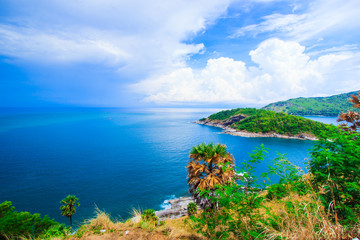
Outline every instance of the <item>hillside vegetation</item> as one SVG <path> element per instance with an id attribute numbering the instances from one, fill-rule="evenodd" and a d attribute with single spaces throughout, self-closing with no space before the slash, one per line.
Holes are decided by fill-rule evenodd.
<path id="1" fill-rule="evenodd" d="M 327 125 L 322 123 L 307 119 L 302 117 L 294 116 L 283 113 L 277 113 L 272 111 L 252 108 L 240 108 L 236 109 L 222 111 L 211 115 L 206 119 L 202 119 L 202 121 L 209 121 L 221 123 L 237 130 L 255 133 L 274 133 L 291 136 L 294 135 L 308 134 L 316 136 L 322 131 L 326 129 Z M 242 118 L 238 116 L 244 116 Z"/>
<path id="2" fill-rule="evenodd" d="M 302 116 L 307 115 L 337 116 L 342 112 L 353 111 L 357 110 L 351 106 L 352 104 L 348 102 L 349 97 L 355 94 L 360 91 L 351 92 L 327 97 L 319 97 L 303 98 L 305 97 L 290 99 L 286 101 L 281 101 L 269 104 L 261 109 L 276 111 L 274 112 L 281 112 L 293 115 L 298 115 Z"/>

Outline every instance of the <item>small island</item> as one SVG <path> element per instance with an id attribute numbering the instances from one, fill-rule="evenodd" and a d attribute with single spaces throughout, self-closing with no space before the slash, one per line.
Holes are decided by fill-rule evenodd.
<path id="1" fill-rule="evenodd" d="M 224 134 L 225 133 L 237 136 L 250 137 L 270 137 L 307 140 L 316 140 L 321 131 L 325 130 L 332 125 L 330 125 L 307 119 L 302 117 L 289 115 L 284 113 L 279 113 L 268 110 L 251 108 L 236 108 L 238 109 L 226 110 L 213 114 L 206 118 L 201 119 L 195 122 L 199 124 L 218 127 L 224 129 Z"/>

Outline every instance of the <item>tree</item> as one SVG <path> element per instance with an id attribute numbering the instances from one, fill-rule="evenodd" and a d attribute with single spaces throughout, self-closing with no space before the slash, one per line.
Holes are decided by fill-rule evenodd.
<path id="1" fill-rule="evenodd" d="M 344 130 L 351 131 L 356 131 L 359 127 L 360 129 L 360 114 L 357 112 L 352 111 L 348 111 L 348 112 L 340 114 L 337 121 L 340 122 L 345 121 L 351 125 L 349 126 L 345 123 L 341 124 L 341 125 Z M 351 97 L 349 100 L 349 102 L 353 103 L 352 107 L 360 109 L 360 93 L 358 93 L 358 96 L 354 95 L 351 95 Z"/>
<path id="2" fill-rule="evenodd" d="M 360 134 L 356 131 L 346 131 L 339 129 L 330 131 L 316 142 L 311 152 L 310 170 L 314 184 L 320 191 L 324 205 L 327 207 L 332 207 L 339 218 L 344 223 L 356 220 L 360 210 Z"/>
<path id="3" fill-rule="evenodd" d="M 209 199 L 201 196 L 201 191 L 204 190 L 213 191 L 216 185 L 225 184 L 233 181 L 234 173 L 233 165 L 234 161 L 233 157 L 227 152 L 225 145 L 215 144 L 211 143 L 209 144 L 203 143 L 192 148 L 190 152 L 190 159 L 189 163 L 187 167 L 188 171 L 188 177 L 189 191 L 191 195 L 199 205 L 203 208 L 209 207 L 213 208 L 214 206 Z"/>
<path id="4" fill-rule="evenodd" d="M 69 217 L 70 221 L 70 226 L 72 226 L 72 215 L 76 213 L 76 206 L 80 206 L 79 202 L 78 201 L 79 199 L 74 195 L 68 195 L 68 196 L 59 202 L 64 205 L 60 206 L 60 210 L 62 210 L 62 215 L 68 217 Z"/>

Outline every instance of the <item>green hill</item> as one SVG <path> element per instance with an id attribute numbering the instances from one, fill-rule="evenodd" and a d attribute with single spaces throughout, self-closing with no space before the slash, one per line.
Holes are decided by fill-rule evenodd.
<path id="1" fill-rule="evenodd" d="M 296 98 L 285 101 L 283 101 L 272 103 L 262 108 L 262 109 L 275 111 L 276 112 L 281 112 L 293 115 L 298 115 L 302 116 L 309 115 L 335 116 L 338 116 L 339 113 L 349 111 L 356 111 L 356 109 L 351 107 L 352 104 L 348 102 L 350 95 L 356 94 L 360 91 L 351 92 L 327 97 Z"/>
<path id="2" fill-rule="evenodd" d="M 320 132 L 325 130 L 329 125 L 297 116 L 294 116 L 283 113 L 277 113 L 269 110 L 250 108 L 237 108 L 239 109 L 226 110 L 210 115 L 208 118 L 202 119 L 198 122 L 203 124 L 212 125 L 216 124 L 220 126 L 227 127 L 241 131 L 244 131 L 252 133 L 275 133 L 290 136 L 317 136 Z"/>

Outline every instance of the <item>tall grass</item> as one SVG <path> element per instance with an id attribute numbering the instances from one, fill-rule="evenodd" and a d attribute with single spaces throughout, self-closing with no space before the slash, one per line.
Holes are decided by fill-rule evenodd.
<path id="1" fill-rule="evenodd" d="M 345 234 L 343 227 L 337 223 L 334 224 L 329 218 L 319 198 L 310 195 L 302 196 L 292 193 L 290 195 L 280 200 L 275 199 L 270 202 L 265 203 L 266 211 L 263 222 L 259 222 L 259 225 L 264 229 L 263 234 L 265 239 L 310 239 L 308 240 L 317 239 L 341 239 Z"/>
<path id="2" fill-rule="evenodd" d="M 108 214 L 96 207 L 95 212 L 96 216 L 94 218 L 86 220 L 82 226 L 77 230 L 76 236 L 79 237 L 86 236 L 94 234 L 98 234 L 104 232 L 112 232 L 120 229 L 123 224 L 124 223 L 118 222 L 113 222 L 111 219 L 110 215 Z"/>

